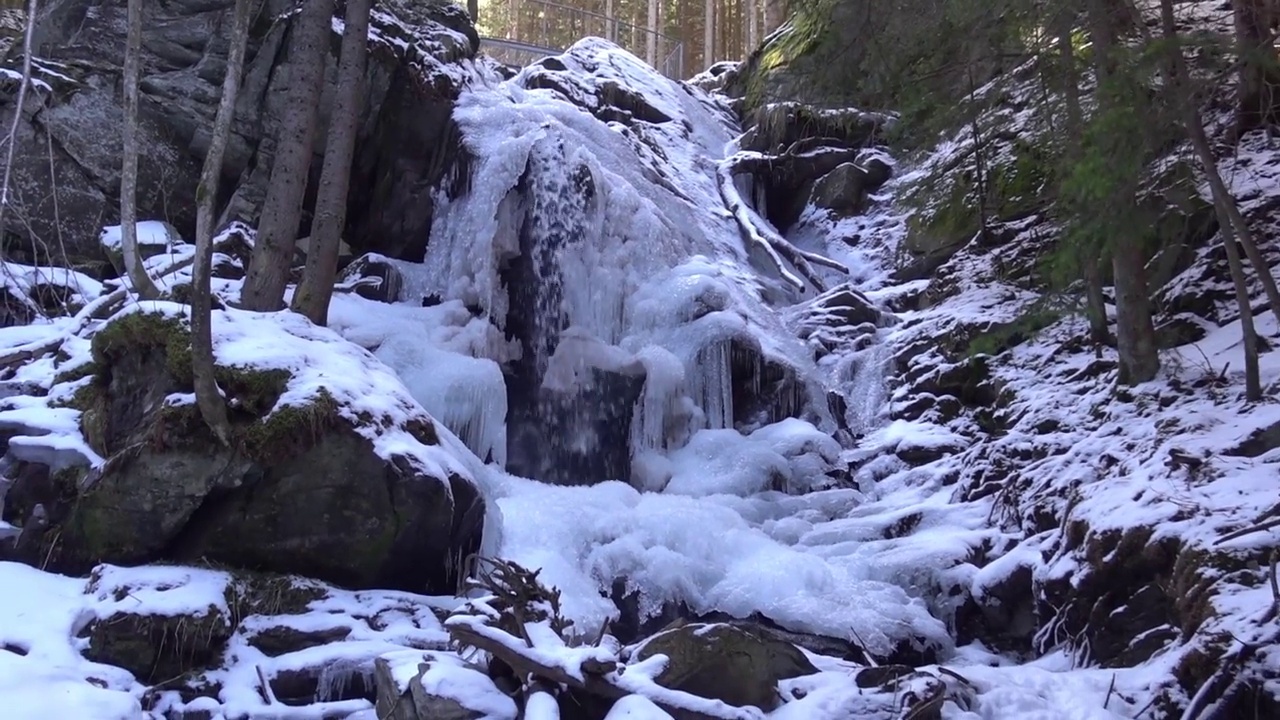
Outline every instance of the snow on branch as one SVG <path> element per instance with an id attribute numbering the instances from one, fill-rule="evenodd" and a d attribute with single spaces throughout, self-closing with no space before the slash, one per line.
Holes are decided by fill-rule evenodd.
<path id="1" fill-rule="evenodd" d="M 772 230 L 756 223 L 749 208 L 735 184 L 735 175 L 751 173 L 770 166 L 776 158 L 755 152 L 739 152 L 721 162 L 717 169 L 719 190 L 725 204 L 736 220 L 744 241 L 762 249 L 773 263 L 785 280 L 799 290 L 805 290 L 805 280 L 820 292 L 826 289 L 825 283 L 813 268 L 813 264 L 825 266 L 847 274 L 848 270 L 843 264 L 821 255 L 801 250 Z M 787 268 L 786 263 L 790 263 L 804 280 Z"/>

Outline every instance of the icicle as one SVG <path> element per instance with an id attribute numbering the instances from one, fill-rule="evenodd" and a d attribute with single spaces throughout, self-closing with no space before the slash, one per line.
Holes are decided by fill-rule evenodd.
<path id="1" fill-rule="evenodd" d="M 371 663 L 363 662 L 359 660 L 343 658 L 335 660 L 325 665 L 321 670 L 317 681 L 316 702 L 326 702 L 349 699 L 347 693 L 352 687 L 353 682 L 358 676 L 364 689 L 373 688 L 373 673 Z"/>

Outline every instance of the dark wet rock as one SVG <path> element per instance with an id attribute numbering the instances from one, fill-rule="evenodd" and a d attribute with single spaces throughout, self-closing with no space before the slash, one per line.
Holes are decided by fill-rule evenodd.
<path id="1" fill-rule="evenodd" d="M 117 224 L 121 109 L 118 81 L 125 33 L 126 7 L 83 0 L 53 0 L 43 11 L 36 37 L 40 57 L 60 72 L 38 74 L 50 90 L 39 90 L 18 128 L 12 189 L 26 211 L 22 220 L 11 219 L 6 230 L 18 237 L 11 260 L 30 262 L 31 238 L 62 240 L 72 266 L 88 268 L 107 260 L 97 238 L 102 226 Z M 464 158 L 451 118 L 452 103 L 461 89 L 442 65 L 475 56 L 479 39 L 464 10 L 453 5 L 392 0 L 379 6 L 372 19 L 366 91 L 349 204 L 348 241 L 356 248 L 420 260 L 434 211 L 434 189 L 457 175 Z M 160 2 L 144 2 L 140 95 L 139 217 L 167 220 L 185 237 L 194 236 L 195 190 L 222 84 L 232 3 L 228 0 Z M 285 95 L 287 52 L 293 18 L 288 0 L 268 0 L 251 30 L 242 90 L 224 167 L 222 201 L 230 199 L 229 218 L 254 221 L 263 196 Z M 324 128 L 332 98 L 338 41 L 332 42 L 319 127 Z M 50 169 L 46 137 L 52 140 L 56 198 L 47 191 Z M 0 115 L 7 128 L 12 103 Z"/>
<path id="2" fill-rule="evenodd" d="M 860 291 L 848 284 L 844 284 L 830 289 L 814 300 L 810 305 L 814 312 L 823 315 L 832 322 L 839 322 L 847 326 L 866 324 L 877 326 L 885 325 L 890 318 Z"/>
<path id="3" fill-rule="evenodd" d="M 83 631 L 88 640 L 84 653 L 89 660 L 125 668 L 145 683 L 168 681 L 214 664 L 234 631 L 235 623 L 216 587 L 208 599 L 199 597 L 181 604 L 186 607 L 150 607 L 145 601 L 121 602 L 144 590 L 144 595 L 163 594 L 169 588 L 163 582 L 136 586 L 120 582 L 119 568 L 96 568 L 85 591 L 111 610 L 99 612 Z"/>
<path id="4" fill-rule="evenodd" d="M 739 706 L 754 706 L 769 711 L 779 705 L 778 681 L 816 673 L 816 669 L 804 654 L 792 644 L 778 641 L 736 625 L 696 623 L 668 630 L 646 641 L 636 653 L 639 661 L 660 653 L 668 657 L 668 664 L 655 680 L 662 686 Z"/>
<path id="5" fill-rule="evenodd" d="M 867 171 L 853 163 L 849 162 L 841 164 L 814 182 L 809 201 L 814 206 L 828 211 L 837 217 L 854 217 L 862 212 L 869 183 Z"/>
<path id="6" fill-rule="evenodd" d="M 1206 337 L 1207 333 L 1204 321 L 1197 316 L 1187 313 L 1183 313 L 1174 316 L 1158 324 L 1155 328 L 1157 345 L 1162 349 L 1170 349 L 1198 342 Z"/>
<path id="7" fill-rule="evenodd" d="M 403 279 L 399 270 L 389 260 L 379 255 L 367 254 L 358 258 L 345 268 L 340 278 L 341 283 L 354 285 L 356 294 L 367 299 L 381 302 L 394 303 L 400 298 L 403 286 Z"/>
<path id="8" fill-rule="evenodd" d="M 247 638 L 248 644 L 268 656 L 273 657 L 314 647 L 344 640 L 350 633 L 350 628 L 345 625 L 336 625 L 332 627 L 316 630 L 303 630 L 285 625 L 271 625 L 257 630 Z"/>

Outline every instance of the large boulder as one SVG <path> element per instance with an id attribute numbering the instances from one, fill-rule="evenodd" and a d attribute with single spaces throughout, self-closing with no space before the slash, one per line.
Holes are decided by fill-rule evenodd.
<path id="1" fill-rule="evenodd" d="M 303 575 L 346 586 L 392 588 L 441 594 L 455 590 L 457 560 L 478 548 L 483 504 L 473 483 L 441 462 L 448 454 L 438 446 L 434 420 L 409 400 L 391 415 L 380 418 L 343 395 L 341 375 L 364 376 L 360 381 L 396 383 L 390 372 L 352 345 L 348 357 L 364 365 L 357 370 L 315 369 L 308 360 L 299 368 L 219 365 L 216 376 L 231 410 L 230 445 L 223 446 L 207 427 L 193 403 L 183 401 L 192 390 L 189 332 L 184 319 L 171 315 L 127 311 L 93 336 L 91 372 L 69 403 L 81 411 L 82 431 L 91 449 L 106 460 L 99 467 L 67 469 L 44 481 L 55 486 L 39 496 L 49 530 L 44 549 L 55 568 L 79 573 L 100 562 L 124 564 L 205 559 L 232 567 Z M 336 337 L 296 336 L 268 316 L 243 315 L 237 322 L 252 324 L 237 351 L 234 338 L 226 352 L 242 356 L 256 347 L 287 347 L 341 356 L 345 347 Z M 22 525 L 37 508 L 5 507 Z M 326 385 L 307 393 L 318 380 Z"/>
<path id="2" fill-rule="evenodd" d="M 97 240 L 100 228 L 117 223 L 122 109 L 119 83 L 126 25 L 126 5 L 85 0 L 52 0 L 43 10 L 36 37 L 40 62 L 35 75 L 41 82 L 30 95 L 17 129 L 11 192 L 25 211 L 10 218 L 4 229 L 22 240 L 12 244 L 17 258 L 37 240 L 60 239 L 72 263 L 110 274 Z M 461 152 L 450 117 L 462 75 L 445 66 L 474 57 L 479 39 L 465 11 L 453 4 L 392 0 L 381 4 L 372 19 L 366 89 L 349 203 L 348 238 L 353 248 L 421 258 L 433 213 L 435 188 L 454 171 Z M 144 0 L 139 123 L 139 217 L 165 219 L 186 237 L 193 237 L 196 183 L 221 93 L 233 0 Z M 274 138 L 285 104 L 293 3 L 288 0 L 267 0 L 251 31 L 242 88 L 224 164 L 223 183 L 228 218 L 254 222 L 264 193 L 274 150 Z M 339 38 L 335 32 L 327 68 L 317 145 L 320 154 L 334 89 Z M 11 100 L 0 107 L 0 120 L 7 128 L 15 105 Z M 0 95 L 12 98 L 17 83 L 4 83 Z"/>
<path id="3" fill-rule="evenodd" d="M 637 652 L 637 660 L 643 660 L 660 654 L 667 657 L 667 665 L 655 679 L 663 687 L 721 701 L 736 706 L 754 706 L 768 712 L 779 705 L 778 681 L 816 673 L 817 669 L 797 646 L 753 630 L 749 624 L 713 624 L 691 623 L 666 631 L 648 640 Z"/>

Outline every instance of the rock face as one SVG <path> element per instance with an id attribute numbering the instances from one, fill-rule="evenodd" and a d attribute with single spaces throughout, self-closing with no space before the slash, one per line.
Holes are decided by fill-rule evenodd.
<path id="1" fill-rule="evenodd" d="M 773 639 L 744 627 L 727 624 L 689 624 L 660 634 L 646 642 L 637 653 L 640 660 L 659 654 L 668 656 L 668 664 L 655 680 L 662 686 L 739 706 L 755 706 L 767 711 L 774 709 L 779 703 L 777 687 L 779 681 L 811 674 L 818 671 L 802 652 L 793 645 Z"/>
<path id="2" fill-rule="evenodd" d="M 459 476 L 431 477 L 406 457 L 380 455 L 327 392 L 305 405 L 274 408 L 289 379 L 288 372 L 219 368 L 219 383 L 232 405 L 233 437 L 229 448 L 212 437 L 193 404 L 171 405 L 165 398 L 190 391 L 189 340 L 184 326 L 175 319 L 135 312 L 114 321 L 92 339 L 96 372 L 72 402 L 82 410 L 82 429 L 93 450 L 108 460 L 99 468 L 32 474 L 31 484 L 14 495 L 31 501 L 4 508 L 25 526 L 38 504 L 48 514 L 54 567 L 78 573 L 102 561 L 124 564 L 203 558 L 233 567 L 306 575 L 344 586 L 393 588 L 422 592 L 454 591 L 457 560 L 477 548 L 483 504 L 474 485 Z M 408 430 L 423 446 L 437 443 L 433 421 L 425 415 L 409 421 Z"/>
<path id="3" fill-rule="evenodd" d="M 41 65 L 35 75 L 49 87 L 32 93 L 19 126 L 12 192 L 26 211 L 4 229 L 22 239 L 16 248 L 28 248 L 32 239 L 61 239 L 73 264 L 111 274 L 96 240 L 99 229 L 117 222 L 121 108 L 119 77 L 126 25 L 124 4 L 98 4 L 87 0 L 53 0 L 37 32 Z M 465 12 L 455 5 L 394 0 L 381 4 L 372 21 L 364 117 L 357 146 L 348 217 L 348 241 L 356 248 L 420 260 L 433 213 L 431 190 L 452 173 L 461 153 L 449 115 L 462 76 L 449 64 L 474 57 L 479 40 Z M 187 238 L 193 235 L 196 186 L 221 88 L 232 4 L 229 0 L 161 2 L 145 1 L 140 106 L 139 217 L 168 220 Z M 268 0 L 251 31 L 243 83 L 224 168 L 223 193 L 231 219 L 254 220 L 265 189 L 288 71 L 291 2 Z M 322 130 L 332 101 L 338 40 L 335 33 L 321 108 Z M 7 127 L 12 101 L 0 113 Z M 48 192 L 51 174 L 56 180 L 56 198 Z"/>
<path id="4" fill-rule="evenodd" d="M 378 717 L 390 720 L 482 720 L 489 717 L 495 720 L 517 717 L 515 702 L 497 703 L 484 696 L 483 690 L 497 691 L 488 676 L 452 658 L 420 653 L 404 653 L 399 656 L 381 657 L 374 661 L 374 671 Z M 434 677 L 433 669 L 450 672 L 452 682 L 443 684 Z M 441 688 L 451 690 L 456 697 L 439 694 Z M 408 676 L 407 689 L 396 676 Z"/>

